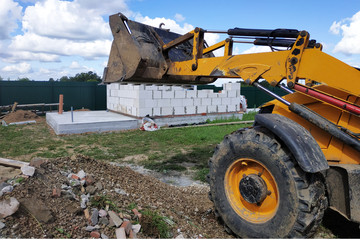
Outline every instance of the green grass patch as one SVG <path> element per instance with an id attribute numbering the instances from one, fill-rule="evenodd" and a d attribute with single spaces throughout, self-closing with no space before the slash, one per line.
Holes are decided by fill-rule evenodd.
<path id="1" fill-rule="evenodd" d="M 166 238 L 170 238 L 172 237 L 171 230 L 170 226 L 166 223 L 165 218 L 159 215 L 157 212 L 149 210 L 143 210 L 145 211 L 141 211 L 142 215 L 143 215 L 140 221 L 140 223 L 142 227 L 142 232 L 148 236 L 148 237 L 155 238 L 162 238 L 162 239 Z"/>

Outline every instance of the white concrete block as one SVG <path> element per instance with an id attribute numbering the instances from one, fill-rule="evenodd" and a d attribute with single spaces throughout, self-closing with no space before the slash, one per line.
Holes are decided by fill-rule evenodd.
<path id="1" fill-rule="evenodd" d="M 231 102 L 230 104 L 235 105 L 239 105 L 240 103 L 240 98 L 233 98 L 232 97 Z"/>
<path id="2" fill-rule="evenodd" d="M 139 115 L 137 116 L 141 117 L 145 117 L 147 115 L 152 116 L 152 110 L 154 109 L 150 108 L 139 108 L 138 111 Z"/>
<path id="3" fill-rule="evenodd" d="M 212 98 L 211 101 L 211 105 L 216 105 L 214 106 L 219 105 L 223 104 L 222 103 L 221 99 L 222 100 L 221 98 Z"/>
<path id="4" fill-rule="evenodd" d="M 164 116 L 173 115 L 173 108 L 171 107 L 162 107 L 161 110 L 161 115 Z"/>
<path id="5" fill-rule="evenodd" d="M 184 107 L 183 100 L 184 99 L 170 99 L 171 105 L 169 106 L 176 107 Z"/>
<path id="6" fill-rule="evenodd" d="M 241 95 L 241 90 L 236 90 L 236 97 L 240 97 Z"/>
<path id="7" fill-rule="evenodd" d="M 223 84 L 223 89 L 226 90 L 230 90 L 228 91 L 235 90 L 239 90 L 241 86 L 240 83 L 227 83 Z"/>
<path id="8" fill-rule="evenodd" d="M 201 99 L 197 98 L 194 98 L 194 106 L 201 106 Z"/>
<path id="9" fill-rule="evenodd" d="M 217 111 L 217 106 L 208 106 L 207 108 L 207 112 L 210 113 L 216 113 Z"/>
<path id="10" fill-rule="evenodd" d="M 218 98 L 218 93 L 210 92 L 212 93 L 208 93 L 208 98 Z"/>
<path id="11" fill-rule="evenodd" d="M 207 98 L 209 93 L 213 91 L 209 90 L 199 90 L 197 93 L 197 97 L 200 98 Z"/>
<path id="12" fill-rule="evenodd" d="M 171 107 L 171 99 L 160 99 L 156 100 L 157 102 L 157 106 L 160 107 Z"/>
<path id="13" fill-rule="evenodd" d="M 231 104 L 231 98 L 221 98 L 221 104 L 223 105 L 227 105 Z"/>
<path id="14" fill-rule="evenodd" d="M 212 104 L 211 101 L 211 99 L 207 98 L 202 98 L 201 101 L 201 105 L 204 106 L 208 106 Z"/>
<path id="15" fill-rule="evenodd" d="M 127 114 L 131 115 L 132 113 L 132 106 L 127 106 L 126 111 Z"/>
<path id="16" fill-rule="evenodd" d="M 138 97 L 141 99 L 152 99 L 152 91 L 143 90 L 139 90 L 138 93 Z"/>
<path id="17" fill-rule="evenodd" d="M 153 110 L 153 115 L 151 116 L 161 116 L 161 108 L 159 107 L 154 107 Z"/>
<path id="18" fill-rule="evenodd" d="M 227 92 L 227 96 L 230 98 L 235 98 L 236 96 L 236 90 L 227 90 L 229 91 L 225 91 Z"/>
<path id="19" fill-rule="evenodd" d="M 183 99 L 183 106 L 186 106 L 184 107 L 189 106 L 194 106 L 194 99 Z"/>
<path id="20" fill-rule="evenodd" d="M 138 109 L 137 107 L 132 107 L 132 111 L 131 115 L 136 116 L 138 116 L 137 108 Z"/>
<path id="21" fill-rule="evenodd" d="M 230 112 L 235 112 L 236 110 L 236 106 L 234 105 L 227 105 L 227 111 Z"/>
<path id="22" fill-rule="evenodd" d="M 134 84 L 136 85 L 133 85 L 133 90 L 145 90 L 145 85 L 141 84 L 142 85 L 138 84 Z"/>
<path id="23" fill-rule="evenodd" d="M 158 86 L 154 85 L 145 85 L 145 90 L 158 90 Z"/>
<path id="24" fill-rule="evenodd" d="M 157 107 L 157 103 L 159 103 L 155 100 L 151 99 L 146 99 L 145 102 L 145 108 L 152 108 Z"/>
<path id="25" fill-rule="evenodd" d="M 157 90 L 153 90 L 153 99 L 161 99 L 162 97 L 162 91 Z"/>
<path id="26" fill-rule="evenodd" d="M 184 115 L 185 113 L 185 107 L 183 106 L 179 107 L 181 106 L 177 107 L 174 107 L 174 115 Z"/>
<path id="27" fill-rule="evenodd" d="M 109 85 L 112 85 L 112 89 L 115 90 L 119 90 L 119 88 L 120 84 L 118 83 L 113 83 Z"/>
<path id="28" fill-rule="evenodd" d="M 218 97 L 221 98 L 227 98 L 227 94 L 225 90 L 225 92 L 223 91 L 220 93 L 218 93 Z"/>
<path id="29" fill-rule="evenodd" d="M 195 90 L 187 90 L 186 93 L 186 98 L 196 98 L 197 96 L 197 91 Z"/>
<path id="30" fill-rule="evenodd" d="M 207 113 L 207 106 L 197 106 L 197 114 Z"/>
<path id="31" fill-rule="evenodd" d="M 174 91 L 163 91 L 162 94 L 162 98 L 165 99 L 173 99 L 174 97 Z"/>
<path id="32" fill-rule="evenodd" d="M 158 90 L 165 91 L 171 91 L 171 86 L 167 85 L 159 85 L 158 88 Z"/>
<path id="33" fill-rule="evenodd" d="M 172 86 L 172 90 L 177 91 L 184 91 L 183 87 L 181 86 Z"/>
<path id="34" fill-rule="evenodd" d="M 217 110 L 219 113 L 223 113 L 227 112 L 227 106 L 225 105 L 218 105 L 217 108 L 218 106 Z"/>
<path id="35" fill-rule="evenodd" d="M 196 106 L 185 106 L 185 113 L 188 114 L 196 114 Z"/>
<path id="36" fill-rule="evenodd" d="M 183 90 L 177 90 L 173 91 L 175 92 L 175 98 L 179 98 L 184 99 L 185 97 L 185 91 Z"/>
<path id="37" fill-rule="evenodd" d="M 119 96 L 119 90 L 111 90 L 110 96 L 115 97 Z"/>

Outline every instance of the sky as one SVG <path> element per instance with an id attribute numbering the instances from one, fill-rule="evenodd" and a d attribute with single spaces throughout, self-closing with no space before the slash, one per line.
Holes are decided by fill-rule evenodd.
<path id="1" fill-rule="evenodd" d="M 235 0 L 218 1 L 210 0 L 203 1 L 185 0 L 178 1 L 172 0 L 25 0 L 0 0 L 0 77 L 5 80 L 14 80 L 26 77 L 32 80 L 41 81 L 48 81 L 50 77 L 56 80 L 64 76 L 74 76 L 78 73 L 92 71 L 102 76 L 103 70 L 107 63 L 112 41 L 112 37 L 108 22 L 108 16 L 122 11 L 129 19 L 158 27 L 161 22 L 173 32 L 184 34 L 197 27 L 209 30 L 226 30 L 233 27 L 268 29 L 285 28 L 303 30 L 307 30 L 310 34 L 311 39 L 315 39 L 324 45 L 323 51 L 353 66 L 360 67 L 360 0 L 326 0 L 311 1 L 305 0 L 301 2 L 293 1 L 259 0 L 255 1 Z M 257 47 L 248 44 L 236 45 L 234 50 L 236 54 L 252 53 L 262 51 L 269 51 L 269 47 Z M 206 34 L 205 38 L 210 45 L 226 38 L 226 35 L 212 34 Z"/>

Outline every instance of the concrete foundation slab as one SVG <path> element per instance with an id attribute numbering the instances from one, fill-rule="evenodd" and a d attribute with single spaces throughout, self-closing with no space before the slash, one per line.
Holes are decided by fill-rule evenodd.
<path id="1" fill-rule="evenodd" d="M 185 116 L 187 115 L 182 116 L 170 117 L 155 117 L 154 120 L 157 125 L 161 127 L 163 126 L 178 125 L 187 124 L 191 124 L 202 123 L 209 119 L 210 120 L 222 119 L 226 119 L 236 117 L 240 119 L 242 118 L 243 113 L 227 113 L 225 114 L 215 114 L 197 115 L 193 115 Z"/>
<path id="2" fill-rule="evenodd" d="M 53 113 L 46 113 L 46 120 L 48 125 L 52 127 L 57 135 L 64 134 L 76 134 L 88 132 L 101 132 L 122 130 L 135 129 L 139 127 L 139 123 L 138 119 L 111 112 L 105 111 L 74 111 L 73 114 L 73 120 L 72 122 L 71 112 L 64 112 L 63 114 Z"/>

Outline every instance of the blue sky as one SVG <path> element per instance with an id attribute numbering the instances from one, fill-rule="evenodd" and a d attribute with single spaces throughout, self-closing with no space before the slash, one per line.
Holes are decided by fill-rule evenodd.
<path id="1" fill-rule="evenodd" d="M 234 0 L 220 1 L 209 0 L 205 1 L 137 0 L 69 0 L 65 1 L 57 0 L 0 0 L 0 62 L 0 76 L 4 79 L 14 79 L 25 77 L 35 80 L 47 80 L 51 77 L 57 79 L 63 76 L 72 76 L 80 72 L 94 71 L 101 76 L 109 54 L 112 38 L 108 24 L 108 16 L 118 12 L 123 12 L 131 19 L 151 25 L 158 26 L 160 22 L 165 22 L 165 27 L 180 33 L 185 33 L 198 26 L 205 29 L 226 30 L 233 27 L 266 29 L 289 28 L 308 31 L 313 39 L 324 44 L 324 52 L 329 54 L 351 65 L 360 67 L 360 0 L 336 1 L 332 0 L 324 1 L 303 1 L 299 4 L 295 1 L 267 1 L 263 0 L 251 1 Z M 237 54 L 255 52 L 265 49 L 243 44 L 237 46 L 235 50 Z M 226 37 L 225 35 L 206 36 L 209 43 L 213 43 Z"/>

